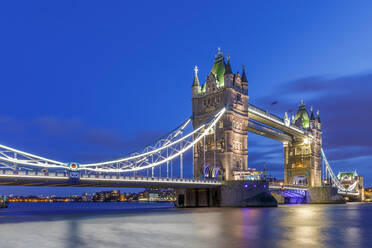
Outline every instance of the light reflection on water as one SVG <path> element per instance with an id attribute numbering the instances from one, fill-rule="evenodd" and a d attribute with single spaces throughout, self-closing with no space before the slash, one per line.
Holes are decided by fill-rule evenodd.
<path id="1" fill-rule="evenodd" d="M 372 239 L 372 233 L 370 229 L 372 222 L 372 204 L 322 205 L 287 205 L 276 208 L 212 208 L 176 209 L 170 204 L 106 203 L 63 203 L 59 204 L 37 203 L 12 204 L 9 209 L 0 209 L 0 247 L 103 247 L 107 248 L 124 247 L 302 247 L 368 247 Z"/>

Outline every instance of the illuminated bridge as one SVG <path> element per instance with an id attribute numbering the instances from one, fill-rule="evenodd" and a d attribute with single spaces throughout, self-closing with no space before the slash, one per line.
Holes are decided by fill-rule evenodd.
<path id="1" fill-rule="evenodd" d="M 217 187 L 221 185 L 221 181 L 210 178 L 199 179 L 189 178 L 183 178 L 183 166 L 182 155 L 206 136 L 209 132 L 213 132 L 216 124 L 226 111 L 225 107 L 212 119 L 194 131 L 185 134 L 184 130 L 191 123 L 189 119 L 165 137 L 155 142 L 153 146 L 146 146 L 142 152 L 135 153 L 120 159 L 104 162 L 87 164 L 69 163 L 61 162 L 49 159 L 1 145 L 0 156 L 1 163 L 0 172 L 0 185 L 56 186 L 78 186 L 82 187 L 89 186 L 126 187 L 198 188 Z M 252 116 L 258 113 L 260 117 L 280 125 L 285 129 L 289 129 L 298 136 L 311 139 L 311 135 L 296 127 L 286 125 L 277 117 L 252 106 L 248 109 Z M 341 194 L 358 194 L 355 190 L 356 182 L 347 189 L 342 186 L 333 172 L 322 150 L 322 156 L 325 163 L 325 178 L 329 178 L 334 186 L 338 188 Z M 257 133 L 262 132 L 266 135 L 280 139 L 285 136 L 285 141 L 290 141 L 290 135 L 282 134 L 277 131 L 269 131 L 265 128 L 252 127 L 249 123 L 251 131 Z M 294 185 L 271 185 L 270 188 L 274 190 L 301 191 L 306 191 L 307 187 Z M 179 160 L 180 175 L 170 175 L 170 166 L 174 160 Z M 167 177 L 160 177 L 155 174 L 161 168 L 165 169 Z M 137 171 L 145 172 L 146 176 L 134 176 Z"/>
<path id="2" fill-rule="evenodd" d="M 115 160 L 93 163 L 64 162 L 46 158 L 0 144 L 0 185 L 57 186 L 77 186 L 81 187 L 96 186 L 121 187 L 156 187 L 190 189 L 215 189 L 237 179 L 237 175 L 246 175 L 248 168 L 248 158 L 247 133 L 252 132 L 282 142 L 284 151 L 284 183 L 280 185 L 270 184 L 270 190 L 289 194 L 302 194 L 310 188 L 324 186 L 325 182 L 338 189 L 339 194 L 358 194 L 358 181 L 346 188 L 341 184 L 333 172 L 322 147 L 322 130 L 318 111 L 316 118 L 312 109 L 310 117 L 304 104 L 300 104 L 297 114 L 291 118 L 285 113 L 283 119 L 248 103 L 248 83 L 244 67 L 241 74 L 232 72 L 229 58 L 226 62 L 220 50 L 216 56 L 211 72 L 203 86 L 199 83 L 196 67 L 192 90 L 192 101 L 193 107 L 192 116 L 179 126 L 165 136 L 139 151 Z M 193 163 L 184 167 L 184 154 L 189 151 L 193 153 Z M 193 178 L 184 178 L 184 170 L 191 167 Z"/>

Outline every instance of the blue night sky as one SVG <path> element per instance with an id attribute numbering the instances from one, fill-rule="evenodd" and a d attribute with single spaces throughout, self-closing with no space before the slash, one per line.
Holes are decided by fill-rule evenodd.
<path id="1" fill-rule="evenodd" d="M 355 169 L 365 177 L 366 185 L 372 185 L 372 135 L 370 129 L 372 106 L 372 1 L 268 1 L 1 1 L 0 6 L 0 80 L 1 84 L 0 143 L 60 161 L 92 162 L 115 158 L 139 148 L 172 130 L 191 115 L 191 87 L 195 65 L 199 65 L 199 78 L 203 83 L 212 66 L 217 47 L 221 47 L 224 55 L 230 55 L 233 71 L 241 71 L 242 64 L 246 65 L 249 87 L 250 102 L 281 116 L 290 109 L 296 110 L 301 99 L 309 106 L 319 109 L 323 125 L 323 144 L 334 171 Z M 284 177 L 282 144 L 250 133 L 249 138 L 249 166 L 261 169 L 266 160 L 269 173 L 280 178 Z M 1 187 L 0 193 L 32 194 L 45 193 L 67 194 L 101 190 L 94 188 L 45 188 Z"/>

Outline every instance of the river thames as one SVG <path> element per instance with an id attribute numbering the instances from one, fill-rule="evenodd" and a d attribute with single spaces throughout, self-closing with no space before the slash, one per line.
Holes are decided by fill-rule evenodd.
<path id="1" fill-rule="evenodd" d="M 277 208 L 209 208 L 177 209 L 170 203 L 71 203 L 12 203 L 8 209 L 0 209 L 0 248 L 29 247 L 101 247 L 109 248 L 122 247 L 302 247 L 370 247 L 372 240 L 372 204 L 351 203 L 344 205 L 282 205 Z"/>

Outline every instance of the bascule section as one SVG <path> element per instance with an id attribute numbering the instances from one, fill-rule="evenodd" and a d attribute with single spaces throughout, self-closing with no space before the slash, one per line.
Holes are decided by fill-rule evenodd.
<path id="1" fill-rule="evenodd" d="M 194 129 L 198 128 L 209 119 L 213 117 L 221 108 L 226 107 L 226 112 L 211 132 L 198 142 L 194 148 L 194 174 L 196 178 L 210 178 L 230 181 L 234 179 L 234 173 L 240 173 L 248 169 L 247 133 L 248 131 L 248 81 L 246 75 L 244 65 L 241 73 L 233 73 L 231 66 L 229 57 L 225 58 L 219 48 L 218 53 L 215 58 L 213 66 L 204 83 L 201 85 L 198 77 L 198 68 L 195 66 L 195 74 L 192 86 L 192 103 L 193 123 Z"/>
<path id="2" fill-rule="evenodd" d="M 284 183 L 287 184 L 300 185 L 314 187 L 321 186 L 322 183 L 321 178 L 321 160 L 322 138 L 321 123 L 319 113 L 315 116 L 312 107 L 311 109 L 311 114 L 309 114 L 304 103 L 302 101 L 296 114 L 292 119 L 292 124 L 293 124 L 308 133 L 308 138 L 302 138 L 294 135 L 291 142 L 283 142 L 284 152 Z"/>

